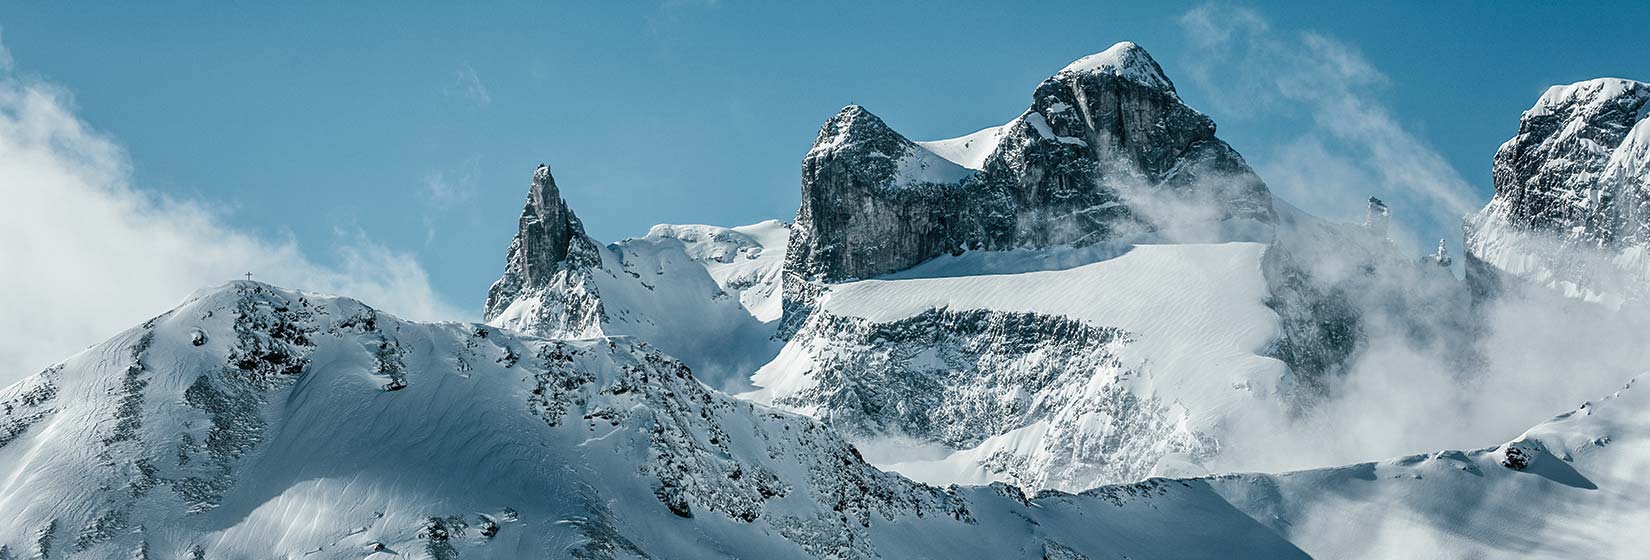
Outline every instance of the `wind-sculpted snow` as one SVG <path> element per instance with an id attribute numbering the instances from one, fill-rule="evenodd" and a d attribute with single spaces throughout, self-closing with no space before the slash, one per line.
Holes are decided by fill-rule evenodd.
<path id="1" fill-rule="evenodd" d="M 1207 479 L 1209 489 L 1317 557 L 1564 558 L 1624 558 L 1641 556 L 1650 539 L 1650 486 L 1642 472 L 1650 457 L 1650 397 L 1637 380 L 1624 389 L 1537 426 L 1502 446 L 1466 451 L 1442 451 L 1350 466 L 1274 475 L 1226 475 Z"/>
<path id="2" fill-rule="evenodd" d="M 851 446 L 818 422 L 729 397 L 700 384 L 686 366 L 630 338 L 549 341 L 477 324 L 405 322 L 355 301 L 237 282 L 196 295 L 182 306 L 1 392 L 4 403 L 0 459 L 0 553 L 14 558 L 361 558 L 382 554 L 422 558 L 903 558 L 916 556 L 1034 558 L 1047 554 L 1155 556 L 1173 550 L 1210 558 L 1238 549 L 1266 557 L 1301 556 L 1293 547 L 1234 510 L 1197 520 L 1198 531 L 1184 539 L 1138 539 L 1189 525 L 1158 510 L 1161 491 L 1150 485 L 1029 499 L 1011 486 L 934 488 L 873 468 Z M 1092 341 L 1104 343 L 1117 333 L 1095 331 Z"/>

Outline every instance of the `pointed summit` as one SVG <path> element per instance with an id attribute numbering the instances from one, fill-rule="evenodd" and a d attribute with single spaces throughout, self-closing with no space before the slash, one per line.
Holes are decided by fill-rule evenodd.
<path id="1" fill-rule="evenodd" d="M 1123 42 L 1070 64 L 1036 86 L 1027 112 L 1009 123 L 951 140 L 911 142 L 859 105 L 850 105 L 825 122 L 802 164 L 802 200 L 787 252 L 786 309 L 796 309 L 810 292 L 803 284 L 867 278 L 901 270 L 946 253 L 1096 243 L 1148 230 L 1176 227 L 1184 217 L 1168 212 L 1147 212 L 1164 206 L 1161 200 L 1195 201 L 1219 210 L 1213 220 L 1245 219 L 1267 224 L 1276 220 L 1269 191 L 1238 154 L 1215 135 L 1215 121 L 1183 103 L 1159 65 L 1138 44 Z"/>
<path id="2" fill-rule="evenodd" d="M 489 289 L 483 317 L 502 326 L 548 336 L 559 334 L 574 336 L 594 334 L 601 311 L 588 271 L 601 266 L 600 245 L 586 234 L 581 223 L 562 198 L 548 165 L 542 164 L 535 170 L 526 202 L 519 220 L 519 229 L 508 250 L 504 275 Z M 507 313 L 515 302 L 536 300 L 527 296 L 534 294 L 550 294 L 556 305 L 537 305 Z M 569 297 L 565 293 L 574 293 L 579 297 Z"/>
<path id="3" fill-rule="evenodd" d="M 1481 300 L 1501 291 L 1504 279 L 1520 279 L 1598 301 L 1650 301 L 1650 290 L 1643 281 L 1643 268 L 1637 256 L 1650 249 L 1650 83 L 1616 78 L 1601 78 L 1550 87 L 1520 118 L 1518 132 L 1495 152 L 1493 168 L 1494 194 L 1487 206 L 1466 220 L 1463 251 L 1467 277 Z"/>
<path id="4" fill-rule="evenodd" d="M 906 144 L 910 142 L 869 111 L 858 105 L 848 105 L 823 124 L 809 153 L 809 158 L 819 153 L 834 152 L 860 148 L 896 156 L 904 153 Z"/>
<path id="5" fill-rule="evenodd" d="M 545 278 L 545 272 L 552 272 L 556 265 L 564 262 L 570 267 L 583 268 L 600 265 L 595 242 L 587 236 L 580 221 L 563 200 L 548 165 L 542 163 L 535 171 L 527 200 L 522 213 L 517 239 L 521 241 L 522 255 L 530 266 L 523 268 L 528 283 Z"/>
<path id="6" fill-rule="evenodd" d="M 1145 49 L 1132 42 L 1124 41 L 1116 44 L 1104 51 L 1086 56 L 1070 64 L 1056 73 L 1056 77 L 1074 74 L 1095 74 L 1117 76 L 1154 88 L 1174 91 L 1174 87 L 1161 68 Z"/>

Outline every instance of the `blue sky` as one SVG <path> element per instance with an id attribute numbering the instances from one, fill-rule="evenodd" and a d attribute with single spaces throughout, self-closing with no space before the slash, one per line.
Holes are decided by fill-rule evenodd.
<path id="1" fill-rule="evenodd" d="M 914 140 L 955 136 L 1010 120 L 1024 109 L 1035 84 L 1068 62 L 1122 40 L 1136 41 L 1156 56 L 1189 104 L 1215 117 L 1222 136 L 1255 164 L 1275 189 L 1310 210 L 1336 218 L 1356 217 L 1368 193 L 1389 198 L 1419 240 L 1455 235 L 1462 191 L 1487 200 L 1493 151 L 1516 130 L 1518 116 L 1547 85 L 1603 76 L 1650 79 L 1645 33 L 1650 4 L 1429 2 L 1358 5 L 1053 2 L 828 4 L 723 0 L 719 2 L 479 3 L 470 7 L 385 3 L 112 3 L 104 6 L 26 1 L 0 4 L 0 36 L 18 75 L 52 83 L 72 97 L 74 114 L 124 147 L 138 188 L 208 204 L 231 226 L 271 239 L 289 238 L 324 262 L 340 238 L 363 237 L 418 258 L 440 298 L 477 313 L 488 284 L 497 277 L 534 164 L 552 162 L 565 195 L 593 235 L 605 242 L 644 233 L 652 223 L 740 224 L 795 215 L 800 163 L 821 122 L 848 103 L 862 104 Z"/>

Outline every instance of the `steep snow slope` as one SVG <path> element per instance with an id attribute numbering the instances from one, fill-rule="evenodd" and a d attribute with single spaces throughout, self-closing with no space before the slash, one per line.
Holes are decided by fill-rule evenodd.
<path id="1" fill-rule="evenodd" d="M 644 237 L 621 240 L 610 246 L 625 263 L 651 262 L 678 257 L 668 254 L 678 250 L 707 271 L 713 281 L 726 293 L 739 295 L 739 303 L 758 321 L 769 322 L 780 318 L 781 309 L 779 279 L 788 232 L 788 225 L 778 220 L 768 220 L 755 224 L 730 228 L 704 225 L 656 225 Z"/>
<path id="2" fill-rule="evenodd" d="M 978 171 L 983 169 L 986 158 L 995 152 L 1005 133 L 1008 125 L 989 127 L 961 137 L 932 141 L 915 141 L 917 145 L 964 168 Z"/>
<path id="3" fill-rule="evenodd" d="M 1295 548 L 1216 497 L 1170 495 L 1164 482 L 1028 498 L 1009 486 L 934 489 L 872 468 L 847 444 L 816 422 L 727 397 L 700 384 L 683 365 L 629 338 L 547 341 L 475 324 L 407 323 L 352 300 L 237 282 L 200 293 L 178 308 L 0 392 L 0 549 L 0 556 L 48 558 L 727 558 L 972 558 L 1227 557 L 1236 552 L 1263 558 L 1305 557 Z"/>
<path id="4" fill-rule="evenodd" d="M 566 207 L 547 165 L 536 170 L 519 229 L 507 255 L 505 273 L 490 290 L 484 315 L 489 324 L 549 338 L 574 338 L 604 335 L 635 335 L 688 363 L 702 379 L 720 388 L 746 388 L 748 375 L 777 352 L 778 344 L 772 340 L 781 311 L 780 277 L 789 226 L 775 220 L 734 228 L 699 225 L 657 225 L 645 236 L 602 246 L 587 235 L 572 210 Z"/>
<path id="5" fill-rule="evenodd" d="M 1266 246 L 1252 241 L 1205 244 L 1138 244 L 1095 246 L 1082 249 L 975 252 L 939 259 L 888 277 L 830 285 L 817 298 L 817 308 L 777 358 L 752 378 L 760 388 L 743 396 L 820 417 L 866 441 L 873 461 L 924 481 L 977 483 L 1000 479 L 1028 487 L 1076 490 L 1163 473 L 1198 472 L 1228 444 L 1225 430 L 1255 421 L 1277 426 L 1290 411 L 1285 395 L 1295 380 L 1283 362 L 1264 356 L 1279 334 L 1278 316 L 1265 305 L 1269 294 L 1261 266 Z M 885 436 L 944 444 L 926 456 L 881 451 Z M 957 344 L 954 356 L 926 351 Z M 870 361 L 859 357 L 880 351 L 889 354 Z"/>
<path id="6" fill-rule="evenodd" d="M 788 227 L 784 223 L 772 220 L 734 228 L 698 225 L 658 225 L 644 237 L 621 240 L 603 249 L 603 267 L 593 273 L 605 311 L 602 334 L 635 336 L 686 362 L 706 382 L 722 389 L 747 388 L 749 374 L 776 354 L 780 343 L 773 338 L 781 313 L 780 276 Z"/>

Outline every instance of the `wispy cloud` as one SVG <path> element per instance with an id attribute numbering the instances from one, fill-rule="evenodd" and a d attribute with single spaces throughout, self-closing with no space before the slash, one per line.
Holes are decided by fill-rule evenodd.
<path id="1" fill-rule="evenodd" d="M 1358 310 L 1360 347 L 1353 363 L 1328 382 L 1327 397 L 1302 418 L 1234 417 L 1226 467 L 1241 470 L 1279 470 L 1339 464 L 1444 448 L 1469 448 L 1502 442 L 1546 418 L 1618 388 L 1650 362 L 1650 348 L 1633 339 L 1650 328 L 1650 313 L 1614 311 L 1536 290 L 1513 290 L 1469 313 L 1462 286 L 1415 267 L 1395 266 L 1377 274 L 1363 273 L 1361 292 L 1380 296 L 1370 300 L 1353 293 L 1341 299 Z M 1482 197 L 1435 150 L 1402 123 L 1376 94 L 1399 79 L 1382 73 L 1354 47 L 1324 34 L 1282 30 L 1251 9 L 1206 5 L 1185 13 L 1179 21 L 1193 50 L 1187 57 L 1191 76 L 1222 118 L 1265 120 L 1298 127 L 1276 145 L 1262 146 L 1254 163 L 1273 190 L 1286 199 L 1324 215 L 1358 216 L 1363 197 L 1373 194 L 1393 202 L 1395 226 L 1458 239 L 1462 214 L 1477 209 Z M 1431 242 L 1411 239 L 1415 249 L 1431 249 Z"/>
<path id="2" fill-rule="evenodd" d="M 1311 124 L 1269 151 L 1263 151 L 1254 163 L 1275 193 L 1309 211 L 1331 217 L 1357 215 L 1363 197 L 1374 195 L 1387 200 L 1394 207 L 1395 235 L 1423 233 L 1432 238 L 1443 234 L 1458 240 L 1461 217 L 1481 205 L 1481 196 L 1435 149 L 1401 123 L 1375 93 L 1392 82 L 1355 48 L 1324 34 L 1276 30 L 1266 18 L 1249 9 L 1207 4 L 1184 13 L 1179 22 L 1194 52 L 1188 57 L 1190 77 L 1211 95 L 1212 109 L 1224 116 L 1240 119 L 1283 119 L 1308 114 Z M 1425 240 L 1394 238 L 1417 249 L 1431 246 Z"/>
<path id="3" fill-rule="evenodd" d="M 454 168 L 432 171 L 426 174 L 418 192 L 418 199 L 423 209 L 423 221 L 426 231 L 426 242 L 434 239 L 437 234 L 438 225 L 449 211 L 471 200 L 479 188 L 481 156 L 474 156 Z"/>
<path id="4" fill-rule="evenodd" d="M 443 95 L 464 99 L 478 106 L 487 106 L 493 101 L 490 91 L 481 79 L 472 65 L 466 62 L 455 72 L 453 80 L 443 89 Z"/>
<path id="5" fill-rule="evenodd" d="M 0 71 L 0 201 L 0 304 L 0 386 L 9 383 L 172 307 L 198 287 L 223 283 L 249 271 L 262 280 L 290 287 L 349 295 L 402 316 L 417 319 L 462 319 L 470 315 L 438 297 L 417 259 L 358 234 L 340 235 L 329 264 L 312 259 L 292 239 L 267 239 L 234 227 L 232 217 L 205 201 L 170 198 L 132 186 L 129 157 L 115 141 L 91 128 L 72 111 L 61 88 L 22 78 Z"/>

